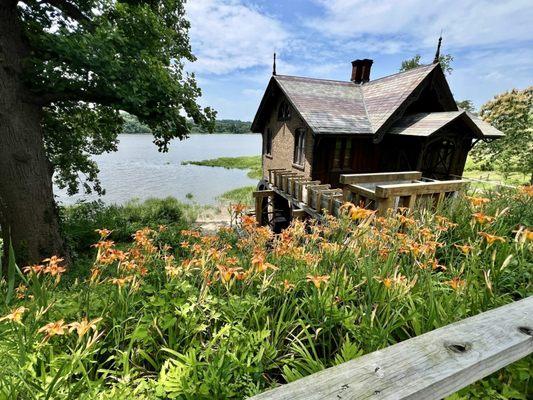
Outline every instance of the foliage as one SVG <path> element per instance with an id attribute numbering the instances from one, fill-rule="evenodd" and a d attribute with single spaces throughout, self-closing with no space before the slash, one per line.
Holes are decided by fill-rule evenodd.
<path id="1" fill-rule="evenodd" d="M 252 193 L 257 188 L 254 186 L 246 186 L 240 188 L 234 189 L 223 193 L 220 197 L 221 200 L 232 203 L 239 203 L 248 205 L 252 205 L 253 200 Z"/>
<path id="2" fill-rule="evenodd" d="M 457 101 L 456 103 L 457 105 L 460 109 L 468 111 L 472 113 L 475 113 L 475 107 L 472 101 L 470 100 L 463 100 L 461 101 Z"/>
<path id="3" fill-rule="evenodd" d="M 220 120 L 216 119 L 214 125 L 213 133 L 250 133 L 251 126 L 251 122 L 238 120 Z M 137 134 L 141 133 L 146 134 L 152 133 L 149 127 L 139 122 L 138 118 L 127 113 L 120 114 L 124 120 L 122 131 L 122 133 L 131 134 Z M 189 128 L 191 133 L 212 133 L 202 125 L 196 124 L 192 120 L 188 120 Z"/>
<path id="4" fill-rule="evenodd" d="M 122 117 L 124 121 L 121 133 L 128 134 L 151 134 L 150 128 L 146 125 L 139 122 L 138 118 L 133 115 L 126 113 L 122 113 Z"/>
<path id="5" fill-rule="evenodd" d="M 222 229 L 216 236 L 202 236 L 195 230 L 184 230 L 180 239 L 161 240 L 167 228 L 137 230 L 132 243 L 122 248 L 109 239 L 110 231 L 100 230 L 93 263 L 86 276 L 64 284 L 61 260 L 53 257 L 39 265 L 24 268 L 12 304 L 0 308 L 0 398 L 39 398 L 122 399 L 167 398 L 193 399 L 242 398 L 412 337 L 464 318 L 532 294 L 533 235 L 529 227 L 533 225 L 533 191 L 529 188 L 484 193 L 484 197 L 457 198 L 435 214 L 423 210 L 415 214 L 401 213 L 378 219 L 370 212 L 346 204 L 347 213 L 338 219 L 328 217 L 324 224 L 296 221 L 278 236 L 265 227 L 256 227 L 253 218 L 241 215 L 243 207 L 235 206 L 236 227 Z M 520 393 L 531 396 L 528 371 L 532 359 L 526 359 L 457 394 L 456 398 L 504 398 Z"/>
<path id="6" fill-rule="evenodd" d="M 135 200 L 127 202 L 123 205 L 106 205 L 100 201 L 85 203 L 80 203 L 70 206 L 61 207 L 61 223 L 63 232 L 68 244 L 72 251 L 79 254 L 88 251 L 93 243 L 97 241 L 98 237 L 97 229 L 104 226 L 113 231 L 109 237 L 116 242 L 130 242 L 134 233 L 145 226 L 156 230 L 161 224 L 168 227 L 165 233 L 165 239 L 173 240 L 169 233 L 177 234 L 180 230 L 185 229 L 195 220 L 200 210 L 198 206 L 181 203 L 174 198 L 170 197 L 165 199 L 149 199 L 143 202 Z"/>
<path id="7" fill-rule="evenodd" d="M 216 120 L 214 130 L 215 133 L 233 133 L 242 134 L 251 133 L 251 122 L 238 120 L 223 119 L 221 120 Z M 193 123 L 191 127 L 191 132 L 196 133 L 209 133 L 206 129 L 199 125 Z"/>
<path id="8" fill-rule="evenodd" d="M 475 146 L 472 152 L 472 156 L 475 161 L 481 162 L 505 174 L 512 172 L 519 172 L 530 175 L 533 181 L 533 144 L 533 86 L 523 90 L 514 90 L 498 95 L 492 100 L 483 105 L 480 111 L 480 117 L 504 133 L 504 137 L 489 143 L 480 143 Z"/>
<path id="9" fill-rule="evenodd" d="M 97 177 L 98 169 L 89 156 L 115 150 L 116 136 L 121 130 L 123 119 L 122 110 L 138 117 L 141 123 L 149 127 L 160 150 L 166 151 L 171 138 L 185 138 L 190 131 L 189 118 L 209 131 L 213 129 L 215 112 L 209 108 L 201 108 L 195 100 L 202 95 L 194 76 L 184 71 L 184 62 L 193 62 L 195 58 L 190 49 L 188 35 L 189 23 L 185 18 L 184 0 L 140 1 L 111 1 L 89 0 L 69 2 L 47 0 L 40 2 L 29 1 L 17 2 L 26 43 L 31 53 L 25 62 L 24 79 L 36 99 L 30 99 L 44 108 L 44 136 L 47 153 L 56 173 L 58 184 L 72 192 L 77 192 L 80 180 L 77 173 L 85 174 L 84 187 L 90 190 L 90 184 L 94 184 L 94 189 L 101 191 Z"/>
<path id="10" fill-rule="evenodd" d="M 242 169 L 250 169 L 247 176 L 253 179 L 261 179 L 262 175 L 262 156 L 240 156 L 238 157 L 221 157 L 216 159 L 212 159 L 199 161 L 186 161 L 182 162 L 182 165 L 192 165 L 216 167 L 221 167 L 229 169 L 233 168 Z"/>
<path id="11" fill-rule="evenodd" d="M 409 59 L 402 61 L 399 71 L 402 72 L 410 70 L 418 67 L 422 65 L 421 62 L 421 55 L 417 54 L 415 56 Z M 451 65 L 454 59 L 452 55 L 448 54 L 444 54 L 439 56 L 439 62 L 443 71 L 448 74 L 452 74 L 453 69 Z"/>

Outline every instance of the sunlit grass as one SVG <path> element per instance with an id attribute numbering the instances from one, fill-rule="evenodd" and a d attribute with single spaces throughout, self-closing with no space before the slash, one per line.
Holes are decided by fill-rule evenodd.
<path id="1" fill-rule="evenodd" d="M 261 156 L 223 157 L 199 161 L 186 161 L 182 162 L 182 165 L 192 165 L 216 167 L 221 167 L 229 169 L 233 168 L 240 169 L 249 169 L 248 176 L 253 179 L 261 179 L 262 175 Z"/>

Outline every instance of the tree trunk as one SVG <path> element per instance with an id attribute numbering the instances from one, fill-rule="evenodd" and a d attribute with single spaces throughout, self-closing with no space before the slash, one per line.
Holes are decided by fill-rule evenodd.
<path id="1" fill-rule="evenodd" d="M 0 78 L 0 223 L 4 245 L 3 267 L 6 266 L 8 245 L 10 238 L 13 244 L 17 261 L 20 266 L 39 262 L 44 258 L 53 255 L 65 255 L 64 243 L 60 235 L 57 212 L 52 189 L 52 169 L 45 153 L 41 124 L 42 108 L 30 101 L 31 95 L 22 80 L 22 62 L 27 53 L 19 24 L 16 1 L 0 0 Z"/>

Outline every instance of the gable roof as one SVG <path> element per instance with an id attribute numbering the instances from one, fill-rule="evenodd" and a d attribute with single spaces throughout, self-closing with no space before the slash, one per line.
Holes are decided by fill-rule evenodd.
<path id="1" fill-rule="evenodd" d="M 496 137 L 504 135 L 485 122 L 471 114 L 458 110 L 439 63 L 422 66 L 360 84 L 349 81 L 340 81 L 281 75 L 273 75 L 262 99 L 252 125 L 252 132 L 263 132 L 267 110 L 273 103 L 274 93 L 278 88 L 284 94 L 295 110 L 316 134 L 354 134 L 383 136 L 388 133 L 419 136 L 428 136 L 462 115 L 467 118 L 466 122 L 479 136 Z M 403 117 L 406 107 L 419 96 L 430 76 L 435 76 L 440 85 L 438 96 L 443 99 L 445 112 L 419 113 Z"/>
<path id="2" fill-rule="evenodd" d="M 430 64 L 371 81 L 361 86 L 370 122 L 374 132 L 378 131 L 388 119 L 435 68 L 439 64 Z"/>
<path id="3" fill-rule="evenodd" d="M 372 134 L 373 131 L 366 113 L 361 90 L 359 86 L 351 82 L 334 81 L 277 75 L 272 78 L 277 82 L 294 107 L 315 133 L 326 134 L 347 134 L 351 133 Z"/>
<path id="4" fill-rule="evenodd" d="M 404 117 L 397 121 L 386 133 L 396 135 L 410 136 L 427 137 L 437 132 L 454 121 L 461 119 L 467 124 L 478 137 L 493 138 L 504 136 L 503 133 L 493 127 L 476 116 L 464 110 L 459 111 L 443 112 L 421 113 L 412 114 Z"/>

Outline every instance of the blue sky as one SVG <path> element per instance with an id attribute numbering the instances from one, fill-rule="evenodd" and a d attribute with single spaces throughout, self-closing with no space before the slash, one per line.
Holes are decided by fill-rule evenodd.
<path id="1" fill-rule="evenodd" d="M 191 24 L 191 45 L 198 60 L 186 67 L 188 71 L 195 72 L 203 92 L 201 104 L 211 106 L 218 111 L 218 118 L 252 119 L 271 74 L 273 51 L 278 53 L 278 74 L 305 76 L 330 79 L 348 80 L 351 72 L 351 61 L 358 58 L 370 58 L 374 60 L 371 79 L 397 72 L 402 60 L 421 54 L 423 63 L 429 63 L 433 58 L 439 33 L 443 31 L 443 52 L 454 55 L 453 70 L 448 79 L 456 100 L 470 99 L 478 107 L 498 93 L 514 88 L 522 88 L 533 85 L 533 2 L 529 0 L 331 0 L 188 0 L 186 7 Z"/>

